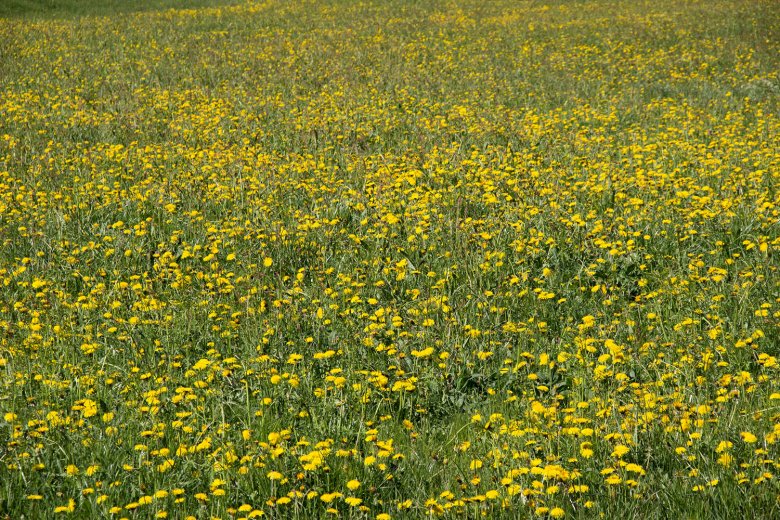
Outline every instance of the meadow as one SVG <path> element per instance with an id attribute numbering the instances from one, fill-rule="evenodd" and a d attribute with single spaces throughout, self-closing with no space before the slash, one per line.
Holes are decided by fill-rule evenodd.
<path id="1" fill-rule="evenodd" d="M 780 4 L 774 1 L 438 0 L 411 1 L 7 0 L 0 8 L 0 518 L 345 519 L 468 518 L 780 518 Z"/>

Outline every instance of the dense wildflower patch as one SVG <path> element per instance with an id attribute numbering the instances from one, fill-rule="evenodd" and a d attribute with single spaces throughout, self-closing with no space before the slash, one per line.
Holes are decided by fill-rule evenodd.
<path id="1" fill-rule="evenodd" d="M 0 321 L 0 513 L 11 517 L 238 518 L 591 517 L 778 517 L 780 422 L 780 119 L 780 10 L 773 2 L 283 2 L 271 1 L 97 14 L 23 15 L 0 19 Z"/>

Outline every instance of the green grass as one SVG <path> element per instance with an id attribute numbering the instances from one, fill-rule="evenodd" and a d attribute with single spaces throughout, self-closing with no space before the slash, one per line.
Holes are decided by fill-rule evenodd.
<path id="1" fill-rule="evenodd" d="M 780 373 L 780 214 L 778 133 L 780 10 L 774 2 L 346 2 L 95 2 L 7 2 L 0 6 L 0 518 L 246 518 L 386 518 L 775 518 L 779 510 Z"/>
<path id="2" fill-rule="evenodd" d="M 71 18 L 85 16 L 112 16 L 127 13 L 173 9 L 192 9 L 218 5 L 229 5 L 237 2 L 229 0 L 103 0 L 99 2 L 92 0 L 5 0 L 0 6 L 0 17 L 19 18 Z"/>

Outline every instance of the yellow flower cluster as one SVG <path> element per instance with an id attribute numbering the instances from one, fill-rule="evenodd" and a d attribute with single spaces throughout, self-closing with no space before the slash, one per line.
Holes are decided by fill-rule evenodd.
<path id="1" fill-rule="evenodd" d="M 192 9 L 172 9 L 170 0 L 156 0 L 142 11 L 90 12 L 86 1 L 82 12 L 16 13 L 0 19 L 0 433 L 0 511 L 10 518 L 423 518 L 720 517 L 727 511 L 759 511 L 768 518 L 780 516 L 780 271 L 780 15 L 772 2 L 515 2 L 509 1 L 377 2 L 192 1 Z"/>

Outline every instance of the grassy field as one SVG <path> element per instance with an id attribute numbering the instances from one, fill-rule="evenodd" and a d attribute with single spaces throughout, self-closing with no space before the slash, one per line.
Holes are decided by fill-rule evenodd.
<path id="1" fill-rule="evenodd" d="M 780 4 L 773 1 L 361 1 L 184 1 L 9 0 L 0 6 L 0 518 L 366 518 L 780 518 Z"/>

